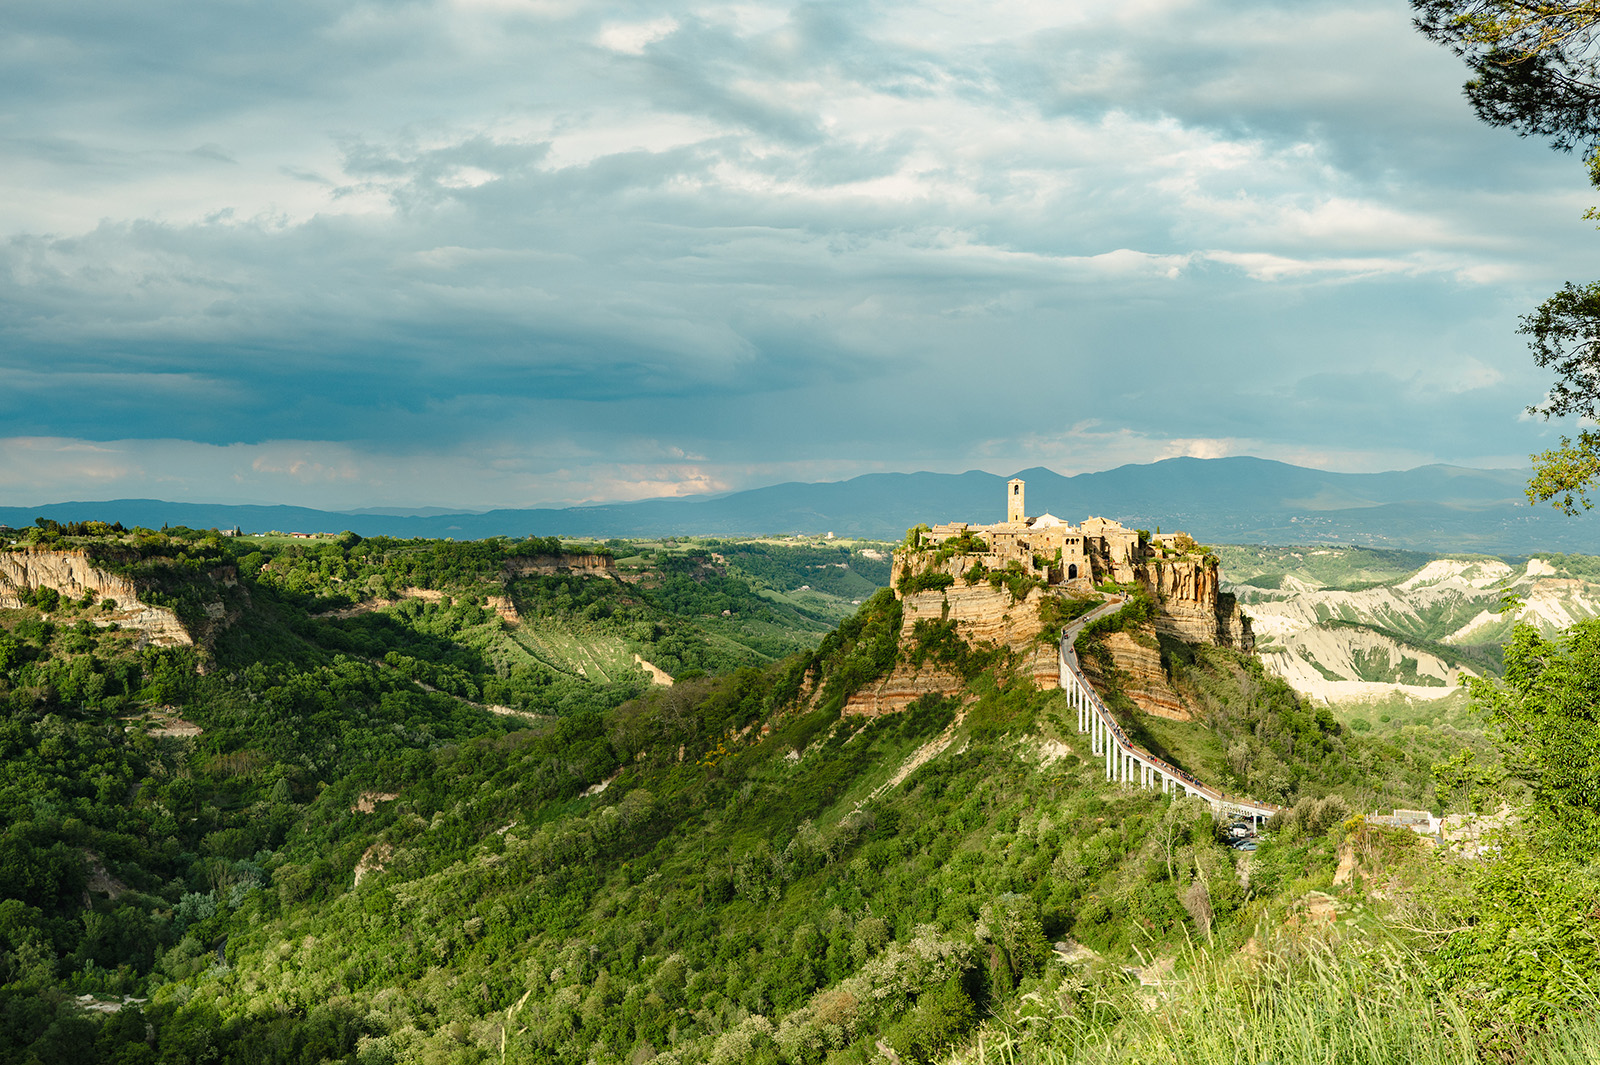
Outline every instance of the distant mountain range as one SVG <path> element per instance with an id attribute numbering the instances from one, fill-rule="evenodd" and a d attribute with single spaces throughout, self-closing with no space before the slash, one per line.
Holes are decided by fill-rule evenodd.
<path id="1" fill-rule="evenodd" d="M 1041 468 L 1023 470 L 1029 514 L 1051 513 L 1074 522 L 1094 514 L 1135 527 L 1187 531 L 1204 543 L 1330 544 L 1518 555 L 1541 551 L 1600 553 L 1600 516 L 1565 517 L 1550 507 L 1531 507 L 1522 496 L 1526 472 L 1435 465 L 1379 474 L 1330 473 L 1257 458 L 1177 459 L 1069 477 Z M 61 521 L 94 519 L 155 528 L 170 525 L 262 531 L 335 532 L 348 529 L 364 535 L 469 539 L 496 536 L 558 535 L 583 537 L 728 536 L 804 533 L 893 540 L 917 522 L 992 522 L 1004 519 L 1004 476 L 972 471 L 961 474 L 871 474 L 840 482 L 780 484 L 711 498 L 665 499 L 557 509 L 499 510 L 477 513 L 420 508 L 411 513 L 374 511 L 331 512 L 284 506 L 234 506 L 135 500 L 57 503 L 32 507 L 0 507 L 0 524 L 29 526 L 39 515 Z"/>

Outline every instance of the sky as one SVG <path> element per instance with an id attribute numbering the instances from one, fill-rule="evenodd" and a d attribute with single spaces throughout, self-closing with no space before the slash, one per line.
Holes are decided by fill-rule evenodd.
<path id="1" fill-rule="evenodd" d="M 1564 429 L 1525 414 L 1551 381 L 1533 365 L 1516 321 L 1566 280 L 1591 281 L 1597 236 L 1581 214 L 1596 199 L 1579 160 L 1476 122 L 1460 93 L 1465 68 L 1411 29 L 1405 3 L 1225 0 L 643 4 L 565 0 L 55 0 L 8 6 L 0 53 L 0 504 L 136 497 L 323 507 L 521 507 L 708 493 L 885 471 L 1087 472 L 1175 456 L 1253 455 L 1349 473 L 1443 464 L 1521 468 Z"/>

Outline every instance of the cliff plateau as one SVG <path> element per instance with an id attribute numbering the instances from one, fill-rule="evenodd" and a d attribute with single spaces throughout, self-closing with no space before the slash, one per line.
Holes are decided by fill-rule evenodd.
<path id="1" fill-rule="evenodd" d="M 52 589 L 65 598 L 80 600 L 91 594 L 101 607 L 91 620 L 99 628 L 118 627 L 140 631 L 145 644 L 153 646 L 189 646 L 206 640 L 215 629 L 228 623 L 231 613 L 218 595 L 201 604 L 202 619 L 196 619 L 192 631 L 172 608 L 151 604 L 135 580 L 100 568 L 85 550 L 24 549 L 0 552 L 0 609 L 18 609 L 40 588 Z M 237 585 L 230 567 L 226 571 L 207 575 L 214 584 Z"/>
<path id="2" fill-rule="evenodd" d="M 1048 598 L 1098 599 L 1097 582 L 1141 586 L 1157 608 L 1151 623 L 1154 633 L 1186 641 L 1252 651 L 1255 638 L 1235 596 L 1222 590 L 1218 559 L 1181 532 L 1155 537 L 1104 518 L 1089 518 L 1076 527 L 1049 514 L 1030 519 L 1022 514 L 1023 482 L 1014 479 L 1008 487 L 1008 521 L 987 527 L 958 523 L 913 528 L 894 556 L 890 579 L 903 608 L 900 661 L 886 678 L 848 700 L 845 713 L 877 714 L 899 711 L 924 694 L 959 692 L 966 682 L 940 663 L 906 653 L 915 645 L 918 622 L 949 623 L 970 646 L 1004 649 L 1019 672 L 1048 688 L 1059 684 L 1060 666 L 1054 632 L 1045 632 Z M 1117 669 L 1135 680 L 1128 693 L 1141 708 L 1162 717 L 1188 718 L 1161 665 L 1159 651 L 1125 635 L 1115 634 L 1107 643 Z"/>

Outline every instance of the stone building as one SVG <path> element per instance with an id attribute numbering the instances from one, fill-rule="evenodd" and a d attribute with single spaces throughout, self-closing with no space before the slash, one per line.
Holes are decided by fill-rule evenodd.
<path id="1" fill-rule="evenodd" d="M 1006 521 L 990 525 L 977 525 L 963 522 L 940 524 L 923 533 L 917 543 L 896 553 L 894 579 L 907 569 L 916 572 L 943 571 L 959 578 L 977 562 L 990 572 L 1018 569 L 1051 585 L 1084 582 L 1084 586 L 1108 580 L 1126 583 L 1135 580 L 1134 568 L 1145 552 L 1140 532 L 1103 517 L 1089 517 L 1077 527 L 1049 513 L 1030 518 L 1025 512 L 1025 481 L 1013 478 L 1007 485 Z"/>
<path id="2" fill-rule="evenodd" d="M 1077 526 L 1048 513 L 1028 517 L 1024 481 L 1014 478 L 1006 487 L 1006 521 L 991 525 L 956 523 L 915 527 L 894 554 L 891 583 L 902 604 L 901 647 L 911 647 L 920 624 L 948 624 L 970 645 L 1004 648 L 1011 654 L 1012 668 L 1044 688 L 1060 684 L 1062 660 L 1053 633 L 1041 640 L 1052 615 L 1042 607 L 1053 597 L 1103 600 L 1093 584 L 1109 581 L 1143 588 L 1156 610 L 1148 625 L 1154 632 L 1187 641 L 1252 650 L 1253 634 L 1234 597 L 1221 591 L 1218 559 L 1181 533 L 1152 537 L 1103 517 L 1089 517 Z M 930 693 L 952 694 L 964 691 L 968 680 L 932 659 L 901 655 L 888 675 L 850 696 L 845 713 L 874 715 L 895 712 Z M 1182 710 L 1178 696 L 1166 682 L 1161 652 L 1123 632 L 1107 638 L 1116 668 L 1134 678 L 1129 697 L 1150 712 L 1170 716 Z"/>

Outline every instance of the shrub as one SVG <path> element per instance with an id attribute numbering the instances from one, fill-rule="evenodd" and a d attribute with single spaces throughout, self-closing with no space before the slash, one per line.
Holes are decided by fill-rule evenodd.
<path id="1" fill-rule="evenodd" d="M 927 591 L 944 590 L 954 585 L 955 579 L 950 574 L 934 571 L 915 574 L 908 573 L 903 574 L 897 586 L 903 596 Z"/>

